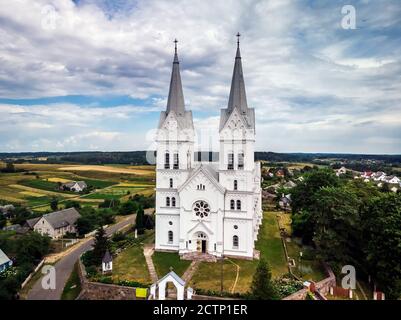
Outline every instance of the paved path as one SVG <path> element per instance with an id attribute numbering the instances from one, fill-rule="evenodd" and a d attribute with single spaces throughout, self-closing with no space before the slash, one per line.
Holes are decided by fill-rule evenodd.
<path id="1" fill-rule="evenodd" d="M 54 265 L 56 269 L 56 290 L 47 290 L 43 289 L 41 283 L 42 277 L 33 285 L 32 289 L 28 292 L 27 300 L 60 300 L 64 287 L 73 269 L 76 262 L 81 254 L 91 249 L 94 241 L 92 238 L 88 240 L 79 245 L 73 250 L 69 254 L 62 258 Z M 135 215 L 130 215 L 123 220 L 113 225 L 109 226 L 106 230 L 107 235 L 110 235 L 125 227 L 129 224 L 133 224 L 135 221 Z"/>
<path id="2" fill-rule="evenodd" d="M 188 284 L 194 274 L 198 268 L 200 261 L 196 260 L 193 260 L 187 269 L 184 273 L 182 277 L 183 280 Z"/>
<path id="3" fill-rule="evenodd" d="M 145 245 L 143 251 L 144 249 L 144 254 L 145 258 L 148 268 L 152 283 L 156 283 L 158 281 L 158 277 L 155 268 L 152 258 L 152 256 L 154 252 L 154 246 L 153 244 L 151 245 Z"/>

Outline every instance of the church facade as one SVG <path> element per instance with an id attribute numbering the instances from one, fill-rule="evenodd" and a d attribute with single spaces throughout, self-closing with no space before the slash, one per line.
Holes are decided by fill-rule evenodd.
<path id="1" fill-rule="evenodd" d="M 255 244 L 262 219 L 261 189 L 260 184 L 261 180 L 260 163 L 254 161 L 255 127 L 255 113 L 253 108 L 249 108 L 247 103 L 240 51 L 238 40 L 230 93 L 227 108 L 221 110 L 219 132 L 219 154 L 218 161 L 205 161 L 195 158 L 194 142 L 195 132 L 191 111 L 186 110 L 184 100 L 176 45 L 166 111 L 161 112 L 156 139 L 157 148 L 156 165 L 156 226 L 155 247 L 156 251 L 177 251 L 180 255 L 191 254 L 203 254 L 218 257 L 226 256 L 241 257 L 251 259 L 255 257 Z"/>

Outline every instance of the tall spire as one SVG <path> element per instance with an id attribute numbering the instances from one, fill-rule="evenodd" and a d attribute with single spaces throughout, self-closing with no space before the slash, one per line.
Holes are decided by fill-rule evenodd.
<path id="1" fill-rule="evenodd" d="M 242 66 L 240 50 L 240 43 L 239 39 L 241 35 L 237 32 L 237 48 L 234 67 L 232 79 L 229 99 L 228 106 L 228 111 L 231 112 L 236 106 L 241 113 L 246 113 L 248 108 L 247 103 L 243 73 Z"/>
<path id="2" fill-rule="evenodd" d="M 185 111 L 184 99 L 181 80 L 179 67 L 179 63 L 177 51 L 177 44 L 178 42 L 176 38 L 174 41 L 175 49 L 172 72 L 171 77 L 170 86 L 167 105 L 167 113 L 173 110 L 178 115 L 183 115 Z"/>

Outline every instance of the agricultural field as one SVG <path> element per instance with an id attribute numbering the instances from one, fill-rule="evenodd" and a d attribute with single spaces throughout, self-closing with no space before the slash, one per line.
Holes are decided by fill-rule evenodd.
<path id="1" fill-rule="evenodd" d="M 146 195 L 151 195 L 154 191 L 155 175 L 154 166 L 141 166 L 107 165 L 109 166 L 50 164 L 42 164 L 24 163 L 15 165 L 16 170 L 25 170 L 24 172 L 8 173 L 0 173 L 0 201 L 7 203 L 19 204 L 27 206 L 38 212 L 44 212 L 50 209 L 49 205 L 52 199 L 56 198 L 59 202 L 60 207 L 67 200 L 75 200 L 81 202 L 85 205 L 90 205 L 95 206 L 107 199 L 117 199 L 121 201 L 127 200 L 129 196 L 138 193 Z M 67 191 L 63 191 L 59 189 L 60 184 L 69 182 L 71 181 L 85 181 L 90 190 L 88 194 L 83 194 Z M 6 165 L 0 162 L 0 168 Z"/>

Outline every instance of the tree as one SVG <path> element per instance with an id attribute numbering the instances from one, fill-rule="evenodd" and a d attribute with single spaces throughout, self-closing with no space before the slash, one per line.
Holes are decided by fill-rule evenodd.
<path id="1" fill-rule="evenodd" d="M 378 283 L 380 289 L 385 292 L 386 296 L 390 299 L 399 299 L 401 295 L 401 265 L 400 261 L 401 253 L 401 235 L 400 231 L 401 221 L 401 194 L 385 193 L 370 200 L 366 208 L 362 211 L 363 237 L 366 243 L 365 250 L 365 257 L 370 273 Z"/>
<path id="2" fill-rule="evenodd" d="M 251 293 L 253 298 L 259 300 L 270 300 L 277 299 L 278 297 L 277 293 L 273 284 L 271 280 L 271 273 L 270 268 L 267 262 L 263 259 L 261 259 L 258 264 L 255 274 L 254 274 L 251 286 Z"/>
<path id="3" fill-rule="evenodd" d="M 20 225 L 24 224 L 26 220 L 32 217 L 32 213 L 25 207 L 21 206 L 17 206 L 10 212 L 11 222 L 13 224 L 20 224 Z"/>
<path id="4" fill-rule="evenodd" d="M 11 162 L 7 162 L 6 166 L 2 171 L 2 172 L 7 173 L 15 173 L 16 171 L 14 164 Z"/>
<path id="5" fill-rule="evenodd" d="M 315 229 L 316 217 L 314 217 L 314 212 L 318 200 L 315 195 L 322 187 L 336 187 L 340 185 L 340 180 L 333 172 L 331 169 L 317 169 L 305 174 L 304 180 L 291 190 L 291 205 L 293 214 L 292 225 L 294 235 L 302 237 L 303 242 L 307 243 L 311 243 L 313 238 Z"/>
<path id="6" fill-rule="evenodd" d="M 324 261 L 335 264 L 345 263 L 355 265 L 362 255 L 360 248 L 361 244 L 360 234 L 361 236 L 360 219 L 358 210 L 359 204 L 358 200 L 355 194 L 348 188 L 342 186 L 340 187 L 326 187 L 322 188 L 314 194 L 315 205 L 313 210 L 313 214 L 315 221 L 315 233 L 313 240 L 318 252 L 318 256 Z"/>
<path id="7" fill-rule="evenodd" d="M 135 201 L 129 200 L 121 205 L 119 209 L 119 214 L 122 215 L 126 215 L 133 214 L 137 209 L 137 205 Z"/>
<path id="8" fill-rule="evenodd" d="M 37 261 L 41 259 L 45 255 L 49 252 L 50 248 L 51 239 L 47 236 L 43 236 L 36 232 L 30 232 L 16 239 L 16 258 L 19 265 L 25 264 L 26 263 L 32 265 Z"/>
<path id="9" fill-rule="evenodd" d="M 6 225 L 7 221 L 4 215 L 0 212 L 0 229 L 1 229 Z"/>
<path id="10" fill-rule="evenodd" d="M 55 197 L 53 197 L 50 203 L 50 206 L 53 211 L 59 210 L 58 209 L 58 199 Z"/>
<path id="11" fill-rule="evenodd" d="M 138 234 L 143 234 L 144 232 L 145 227 L 144 224 L 144 211 L 142 206 L 139 206 L 138 210 L 137 211 L 135 225 L 136 223 L 136 229 L 138 230 Z"/>
<path id="12" fill-rule="evenodd" d="M 65 206 L 66 210 L 67 208 L 71 208 L 80 209 L 81 208 L 81 204 L 77 201 L 71 200 L 69 200 L 65 202 Z"/>
<path id="13" fill-rule="evenodd" d="M 106 252 L 109 248 L 109 240 L 103 228 L 104 227 L 101 227 L 97 229 L 97 230 L 93 247 L 92 259 L 92 264 L 96 265 L 96 266 L 100 265 L 103 257 Z"/>

